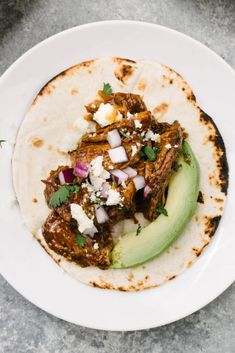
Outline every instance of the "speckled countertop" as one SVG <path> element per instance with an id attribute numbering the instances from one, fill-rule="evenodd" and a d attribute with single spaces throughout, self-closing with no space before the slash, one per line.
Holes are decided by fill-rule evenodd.
<path id="1" fill-rule="evenodd" d="M 143 352 L 150 353 L 183 353 L 187 352 L 194 353 L 204 352 L 211 353 L 230 353 L 235 352 L 235 283 L 218 298 L 198 312 L 175 323 L 160 328 L 143 331 L 120 333 L 99 331 L 76 326 L 55 318 L 39 309 L 19 295 L 1 276 L 0 281 L 0 353 L 26 353 L 30 352 L 45 353 L 76 353 L 80 352 L 93 353 L 108 353 L 112 352 L 135 353 Z M 110 1 L 100 0 L 92 1 L 78 0 L 0 0 L 0 74 L 24 52 L 40 41 L 55 33 L 73 26 L 94 21 L 116 19 L 125 19 L 140 20 L 168 26 L 187 34 L 207 45 L 225 59 L 235 69 L 235 0 L 221 0 L 156 0 Z"/>

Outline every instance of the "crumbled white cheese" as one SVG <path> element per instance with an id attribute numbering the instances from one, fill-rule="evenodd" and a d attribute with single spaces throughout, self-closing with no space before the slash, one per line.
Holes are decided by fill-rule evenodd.
<path id="1" fill-rule="evenodd" d="M 92 193 L 90 196 L 90 200 L 91 202 L 95 202 L 96 201 L 96 197 L 95 193 Z"/>
<path id="2" fill-rule="evenodd" d="M 116 205 L 120 203 L 121 201 L 121 196 L 119 192 L 113 189 L 109 189 L 111 190 L 108 190 L 108 197 L 106 203 L 106 205 L 112 206 L 110 205 Z"/>
<path id="3" fill-rule="evenodd" d="M 142 127 L 142 123 L 138 120 L 134 120 L 135 127 L 137 128 L 141 128 Z"/>
<path id="4" fill-rule="evenodd" d="M 126 188 L 126 184 L 125 181 L 121 181 L 123 182 L 121 184 L 123 188 Z"/>
<path id="5" fill-rule="evenodd" d="M 103 164 L 103 156 L 98 156 L 93 160 L 91 161 L 90 166 L 90 175 L 89 173 L 91 183 L 94 189 L 94 191 L 99 191 L 104 181 L 110 177 L 110 173 L 104 169 Z"/>
<path id="6" fill-rule="evenodd" d="M 95 227 L 93 222 L 86 214 L 81 206 L 77 204 L 73 203 L 69 205 L 70 206 L 72 218 L 76 220 L 78 224 L 78 229 L 81 233 L 91 235 L 89 236 L 93 236 L 97 231 L 97 228 Z"/>
<path id="7" fill-rule="evenodd" d="M 108 104 L 101 103 L 98 110 L 94 113 L 93 118 L 98 124 L 102 127 L 106 126 L 118 121 L 122 120 L 122 115 L 119 111 L 115 110 L 113 106 L 111 104 L 107 103 Z"/>
<path id="8" fill-rule="evenodd" d="M 97 243 L 96 242 L 93 246 L 94 249 L 97 250 L 99 249 L 99 244 Z"/>
<path id="9" fill-rule="evenodd" d="M 91 104 L 91 106 L 94 110 L 96 107 L 96 106 L 93 102 L 93 104 Z"/>
<path id="10" fill-rule="evenodd" d="M 166 144 L 165 147 L 166 149 L 170 149 L 172 147 L 170 143 Z"/>
<path id="11" fill-rule="evenodd" d="M 141 145 L 138 141 L 136 144 L 139 148 Z"/>
<path id="12" fill-rule="evenodd" d="M 131 155 L 132 156 L 134 156 L 137 152 L 137 147 L 134 145 L 131 146 L 131 152 L 132 150 Z"/>
<path id="13" fill-rule="evenodd" d="M 110 165 L 109 164 L 109 168 L 108 166 L 109 170 L 115 169 L 114 168 L 114 166 Z"/>
<path id="14" fill-rule="evenodd" d="M 160 138 L 160 135 L 159 134 L 155 134 L 152 130 L 148 129 L 147 133 L 145 135 L 144 141 L 148 140 L 149 139 L 155 142 L 158 142 Z"/>
<path id="15" fill-rule="evenodd" d="M 145 131 L 141 132 L 141 137 L 144 137 L 145 133 Z"/>
<path id="16" fill-rule="evenodd" d="M 180 145 L 176 144 L 175 143 L 174 148 L 178 148 L 179 146 Z"/>
<path id="17" fill-rule="evenodd" d="M 127 114 L 127 119 L 130 120 L 131 119 L 133 115 L 128 111 Z"/>

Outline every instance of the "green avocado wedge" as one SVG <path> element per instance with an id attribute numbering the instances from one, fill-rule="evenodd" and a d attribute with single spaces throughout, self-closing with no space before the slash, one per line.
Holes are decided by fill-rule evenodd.
<path id="1" fill-rule="evenodd" d="M 184 141 L 183 148 L 183 152 L 179 158 L 178 163 L 182 165 L 173 175 L 170 180 L 165 208 L 168 213 L 168 217 L 162 214 L 154 221 L 142 230 L 137 237 L 136 232 L 129 233 L 123 236 L 114 247 L 111 256 L 111 268 L 117 269 L 120 268 L 126 268 L 138 265 L 150 260 L 157 256 L 167 249 L 171 243 L 179 237 L 192 216 L 196 208 L 199 189 L 199 166 L 194 154 L 188 143 Z"/>

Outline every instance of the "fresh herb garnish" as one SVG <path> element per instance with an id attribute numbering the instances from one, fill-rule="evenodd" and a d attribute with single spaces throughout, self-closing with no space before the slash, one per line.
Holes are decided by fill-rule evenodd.
<path id="1" fill-rule="evenodd" d="M 178 120 L 174 120 L 172 124 L 174 124 L 178 123 Z"/>
<path id="2" fill-rule="evenodd" d="M 86 242 L 86 238 L 79 234 L 77 234 L 76 237 L 76 242 L 80 247 L 84 247 L 84 246 Z"/>
<path id="3" fill-rule="evenodd" d="M 71 194 L 74 193 L 78 192 L 80 190 L 80 186 L 78 185 L 74 185 L 65 185 L 61 186 L 58 190 L 53 193 L 49 203 L 52 208 L 54 208 L 58 207 L 62 204 L 66 202 Z"/>
<path id="4" fill-rule="evenodd" d="M 191 161 L 191 158 L 187 151 L 187 147 L 186 149 L 184 142 L 182 146 L 183 157 L 185 162 L 190 165 Z"/>
<path id="5" fill-rule="evenodd" d="M 96 197 L 95 204 L 101 205 L 102 204 L 102 200 L 100 198 Z"/>
<path id="6" fill-rule="evenodd" d="M 111 176 L 112 181 L 116 187 L 118 185 L 114 175 Z"/>
<path id="7" fill-rule="evenodd" d="M 159 205 L 156 207 L 156 212 L 160 214 L 163 214 L 164 216 L 168 216 L 168 211 L 163 207 Z"/>
<path id="8" fill-rule="evenodd" d="M 88 207 L 88 211 L 91 212 L 93 212 L 93 208 L 92 207 Z"/>
<path id="9" fill-rule="evenodd" d="M 160 151 L 160 147 L 155 147 L 154 145 L 153 149 L 155 153 L 159 153 Z"/>
<path id="10" fill-rule="evenodd" d="M 2 149 L 2 143 L 6 142 L 6 140 L 2 140 L 4 139 L 0 140 L 0 146 Z"/>
<path id="11" fill-rule="evenodd" d="M 140 233 L 142 229 L 141 225 L 138 223 L 138 226 L 136 231 L 136 235 L 137 237 Z"/>
<path id="12" fill-rule="evenodd" d="M 131 137 L 128 135 L 120 129 L 119 128 L 119 132 L 123 137 L 127 138 Z"/>
<path id="13" fill-rule="evenodd" d="M 108 83 L 104 83 L 103 88 L 103 90 L 102 90 L 105 95 L 107 96 L 112 94 L 112 89 L 110 84 Z"/>
<path id="14" fill-rule="evenodd" d="M 143 147 L 141 151 L 141 155 L 142 157 L 145 156 L 151 161 L 155 161 L 156 159 L 156 155 L 159 151 L 159 148 L 155 147 L 153 148 L 149 146 L 144 146 L 146 147 Z"/>

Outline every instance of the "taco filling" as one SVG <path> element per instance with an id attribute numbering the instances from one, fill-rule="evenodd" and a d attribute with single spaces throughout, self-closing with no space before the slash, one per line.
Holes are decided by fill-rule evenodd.
<path id="1" fill-rule="evenodd" d="M 114 225 L 125 219 L 133 219 L 137 226 L 135 235 L 141 237 L 142 228 L 135 216 L 137 212 L 142 213 L 146 220 L 153 223 L 159 216 L 168 218 L 168 211 L 165 206 L 168 195 L 168 189 L 171 178 L 183 167 L 178 158 L 184 158 L 184 162 L 190 164 L 190 158 L 183 150 L 183 145 L 186 135 L 183 128 L 176 119 L 172 124 L 164 122 L 159 122 L 148 109 L 140 95 L 129 93 L 112 92 L 110 84 L 104 84 L 103 90 L 98 92 L 98 98 L 86 106 L 87 114 L 85 119 L 94 123 L 96 127 L 95 132 L 83 134 L 76 149 L 68 152 L 72 165 L 60 165 L 56 170 L 52 170 L 48 178 L 42 181 L 45 185 L 44 193 L 47 204 L 51 211 L 43 226 L 43 235 L 49 247 L 55 252 L 83 267 L 94 266 L 104 269 L 109 268 L 112 264 L 112 254 L 115 244 L 112 234 Z M 130 248 L 135 248 L 135 238 Z"/>

